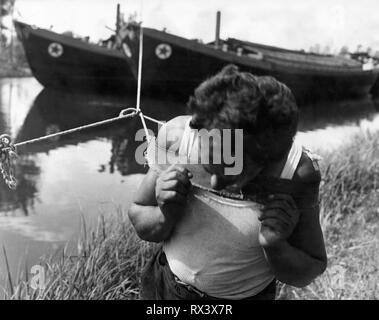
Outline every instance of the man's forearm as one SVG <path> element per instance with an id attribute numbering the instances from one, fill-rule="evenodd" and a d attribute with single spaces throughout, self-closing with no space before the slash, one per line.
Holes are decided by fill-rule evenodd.
<path id="1" fill-rule="evenodd" d="M 161 210 L 158 206 L 148 206 L 133 204 L 130 208 L 128 212 L 129 217 L 137 233 L 140 238 L 146 241 L 155 242 L 161 242 L 167 239 L 170 234 L 175 222 L 173 218 L 168 215 L 163 214 Z"/>
<path id="2" fill-rule="evenodd" d="M 326 267 L 326 262 L 320 259 L 315 258 L 292 246 L 288 242 L 284 241 L 279 244 L 274 246 L 264 248 L 265 255 L 277 279 L 284 283 L 297 287 L 303 287 L 310 284 L 317 276 L 323 273 Z"/>

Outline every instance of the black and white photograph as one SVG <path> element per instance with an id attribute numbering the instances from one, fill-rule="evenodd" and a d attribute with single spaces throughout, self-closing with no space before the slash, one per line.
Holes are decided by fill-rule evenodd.
<path id="1" fill-rule="evenodd" d="M 234 316 L 237 311 L 236 301 L 269 300 L 379 300 L 379 3 L 375 0 L 264 0 L 0 0 L 0 300 L 112 300 L 145 301 L 140 313 L 153 319 Z"/>

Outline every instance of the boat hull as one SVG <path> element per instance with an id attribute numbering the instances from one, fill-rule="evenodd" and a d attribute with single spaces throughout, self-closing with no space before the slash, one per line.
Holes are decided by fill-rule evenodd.
<path id="1" fill-rule="evenodd" d="M 125 91 L 135 92 L 136 84 L 135 78 L 124 55 L 120 51 L 105 48 L 63 35 L 58 34 L 44 29 L 35 28 L 27 24 L 16 21 L 14 23 L 19 38 L 23 45 L 27 60 L 34 76 L 43 86 L 52 88 L 67 89 L 73 91 L 87 91 L 125 93 Z"/>
<path id="2" fill-rule="evenodd" d="M 311 65 L 276 64 L 268 61 L 255 59 L 245 56 L 239 56 L 234 52 L 224 52 L 209 45 L 201 44 L 194 40 L 189 40 L 163 32 L 152 29 L 144 28 L 143 57 L 143 83 L 145 90 L 162 90 L 180 93 L 187 95 L 192 93 L 195 88 L 203 81 L 219 71 L 226 65 L 232 63 L 239 66 L 241 70 L 250 72 L 259 76 L 266 75 L 273 76 L 290 87 L 298 101 L 305 102 L 320 100 L 334 100 L 350 98 L 360 98 L 368 95 L 373 84 L 378 76 L 378 71 L 374 70 L 366 71 L 361 70 L 327 69 L 320 70 Z M 132 49 L 133 55 L 136 58 L 138 51 L 138 45 L 136 40 L 127 42 Z M 169 53 L 159 54 L 159 48 L 167 47 Z M 137 60 L 133 65 L 137 66 Z"/>

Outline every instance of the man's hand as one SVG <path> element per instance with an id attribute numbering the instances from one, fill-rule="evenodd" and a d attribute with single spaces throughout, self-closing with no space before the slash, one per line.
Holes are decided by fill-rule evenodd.
<path id="1" fill-rule="evenodd" d="M 166 170 L 161 173 L 156 181 L 155 193 L 158 206 L 160 207 L 163 213 L 170 213 L 174 211 L 178 214 L 178 207 L 181 207 L 185 205 L 187 200 L 187 196 L 191 186 L 190 179 L 193 175 L 185 168 L 181 167 L 177 165 L 172 165 Z"/>
<path id="2" fill-rule="evenodd" d="M 279 244 L 288 239 L 288 238 L 292 233 L 298 222 L 299 218 L 299 212 L 293 198 L 289 195 L 279 194 L 269 196 L 268 202 L 259 217 L 261 224 L 259 239 L 261 246 L 265 248 L 274 247 Z"/>

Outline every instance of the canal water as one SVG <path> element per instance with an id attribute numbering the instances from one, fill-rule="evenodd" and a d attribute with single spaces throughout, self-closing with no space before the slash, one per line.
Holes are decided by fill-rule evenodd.
<path id="1" fill-rule="evenodd" d="M 96 222 L 100 215 L 110 215 L 126 211 L 141 178 L 146 171 L 145 167 L 135 162 L 135 150 L 142 143 L 135 140 L 135 134 L 141 127 L 140 119 L 124 119 L 115 124 L 104 126 L 70 135 L 51 141 L 29 145 L 18 149 L 17 174 L 18 186 L 15 191 L 9 190 L 1 179 L 0 184 L 0 244 L 6 251 L 12 276 L 16 277 L 19 271 L 38 263 L 40 257 L 52 254 L 69 243 L 74 245 L 80 232 L 82 218 L 89 225 Z M 119 97 L 71 94 L 43 89 L 33 77 L 21 79 L 0 79 L 0 133 L 9 133 L 18 142 L 116 116 L 123 108 L 135 106 L 135 95 Z M 298 139 L 306 146 L 311 149 L 337 150 L 361 129 L 379 130 L 379 113 L 376 103 L 368 99 L 361 101 L 349 101 L 301 106 L 301 112 Z M 165 120 L 184 113 L 186 102 L 168 96 L 157 98 L 142 96 L 141 105 L 145 114 L 160 120 Z M 6 270 L 4 256 L 1 249 L 0 256 L 0 284 L 5 284 Z M 157 125 L 148 122 L 148 127 L 157 133 Z"/>

